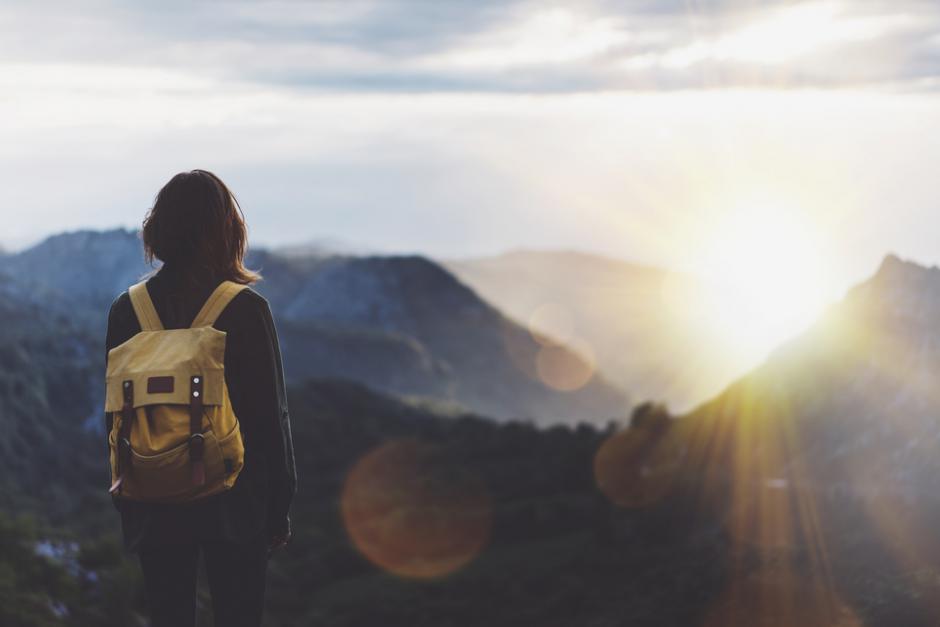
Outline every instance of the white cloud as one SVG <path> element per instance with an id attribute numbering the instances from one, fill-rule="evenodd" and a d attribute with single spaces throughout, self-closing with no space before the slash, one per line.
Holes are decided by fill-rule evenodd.
<path id="1" fill-rule="evenodd" d="M 844 45 L 875 40 L 918 26 L 917 20 L 908 14 L 853 15 L 845 4 L 833 2 L 819 2 L 789 6 L 767 12 L 731 31 L 707 38 L 697 39 L 694 43 L 671 50 L 662 55 L 662 66 L 667 67 L 684 67 L 706 61 L 731 61 L 762 64 L 781 64 L 822 51 L 834 49 Z"/>
<path id="2" fill-rule="evenodd" d="M 518 22 L 478 35 L 454 49 L 434 56 L 421 64 L 445 70 L 449 68 L 481 70 L 490 69 L 500 70 L 521 67 L 550 65 L 588 60 L 602 55 L 627 41 L 631 36 L 615 18 L 585 15 L 563 8 L 556 7 L 521 16 Z"/>
<path id="3" fill-rule="evenodd" d="M 411 0 L 355 1 L 320 3 L 247 2 L 150 4 L 98 2 L 90 7 L 66 4 L 7 3 L 0 7 L 0 54 L 7 62 L 161 67 L 210 78 L 261 83 L 299 89 L 314 88 L 351 91 L 473 91 L 542 92 L 701 87 L 703 74 L 709 75 L 708 87 L 756 86 L 748 66 L 761 66 L 788 80 L 774 81 L 775 75 L 762 74 L 759 78 L 795 87 L 831 87 L 916 81 L 940 75 L 940 54 L 933 43 L 940 32 L 940 5 L 912 0 L 743 3 L 694 2 L 620 3 L 598 0 L 543 3 L 524 0 L 433 3 Z M 863 53 L 872 49 L 891 59 L 891 64 L 873 62 Z M 36 32 L 49 32 L 50 37 L 36 38 Z"/>
<path id="4" fill-rule="evenodd" d="M 577 2 L 546 4 L 391 2 L 330 5 L 330 12 L 286 13 L 264 4 L 179 4 L 166 15 L 150 5 L 123 4 L 81 15 L 71 3 L 54 12 L 32 4 L 0 7 L 0 209 L 6 242 L 20 244 L 66 227 L 137 225 L 158 186 L 179 170 L 203 166 L 223 174 L 243 199 L 255 236 L 272 243 L 333 236 L 371 248 L 417 250 L 445 255 L 491 252 L 518 245 L 579 247 L 666 264 L 680 263 L 685 240 L 676 235 L 698 214 L 703 221 L 740 187 L 762 186 L 801 208 L 834 215 L 860 266 L 874 262 L 887 249 L 938 262 L 930 235 L 938 226 L 931 166 L 940 159 L 933 137 L 940 127 L 934 94 L 899 95 L 901 88 L 938 89 L 938 6 L 913 3 L 802 4 L 778 9 L 672 11 L 622 11 L 623 3 Z"/>

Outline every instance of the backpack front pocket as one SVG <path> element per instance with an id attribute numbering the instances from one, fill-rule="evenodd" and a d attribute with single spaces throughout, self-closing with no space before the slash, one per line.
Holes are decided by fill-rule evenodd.
<path id="1" fill-rule="evenodd" d="M 164 502 L 179 502 L 188 500 L 195 494 L 205 495 L 225 488 L 221 486 L 216 486 L 223 474 L 224 466 L 219 445 L 213 433 L 210 431 L 202 434 L 205 439 L 203 459 L 206 471 L 206 485 L 194 485 L 188 440 L 166 451 L 152 455 L 142 455 L 132 450 L 132 467 L 123 487 L 125 496 L 129 499 Z"/>
<path id="2" fill-rule="evenodd" d="M 226 487 L 231 487 L 244 465 L 244 448 L 242 434 L 237 420 L 234 426 L 230 432 L 219 440 L 218 444 L 223 467 L 221 473 L 222 479 L 225 483 Z"/>

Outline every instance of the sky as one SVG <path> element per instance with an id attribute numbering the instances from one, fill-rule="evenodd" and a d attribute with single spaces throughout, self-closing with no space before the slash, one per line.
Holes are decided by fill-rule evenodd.
<path id="1" fill-rule="evenodd" d="M 799 258 L 810 244 L 838 290 L 871 273 L 888 251 L 926 264 L 940 263 L 940 176 L 940 3 L 905 0 L 781 2 L 686 0 L 643 1 L 347 1 L 337 2 L 3 2 L 0 10 L 0 244 L 16 250 L 54 232 L 82 228 L 138 227 L 160 186 L 181 169 L 208 168 L 224 178 L 241 201 L 254 243 L 272 246 L 325 241 L 359 250 L 416 252 L 447 258 L 487 255 L 518 248 L 582 250 L 666 267 L 695 270 L 742 223 L 735 215 L 774 215 L 745 234 L 759 250 L 765 240 Z"/>

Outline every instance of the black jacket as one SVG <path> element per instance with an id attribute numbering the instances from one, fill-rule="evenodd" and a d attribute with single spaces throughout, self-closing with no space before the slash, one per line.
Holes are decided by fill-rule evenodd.
<path id="1" fill-rule="evenodd" d="M 246 541 L 264 532 L 270 536 L 284 533 L 289 527 L 288 511 L 296 488 L 296 474 L 281 356 L 275 327 L 268 302 L 254 290 L 247 288 L 234 297 L 213 326 L 227 333 L 225 357 L 225 378 L 233 408 L 242 428 L 245 446 L 245 464 L 234 486 L 228 491 L 187 504 L 167 505 L 143 503 L 115 497 L 114 502 L 121 515 L 125 547 L 133 552 L 143 543 L 172 543 L 187 539 L 221 539 L 238 542 Z M 167 329 L 188 327 L 205 301 L 220 281 L 209 279 L 197 280 L 183 269 L 165 265 L 147 281 L 148 291 L 163 325 Z M 141 330 L 126 290 L 114 300 L 109 313 L 106 352 L 126 341 Z M 106 412 L 106 426 L 109 433 L 113 418 Z"/>

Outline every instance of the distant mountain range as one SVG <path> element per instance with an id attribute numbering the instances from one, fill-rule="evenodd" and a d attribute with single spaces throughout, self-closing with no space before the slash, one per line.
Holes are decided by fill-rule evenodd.
<path id="1" fill-rule="evenodd" d="M 940 613 L 940 492 L 934 488 L 940 469 L 940 271 L 888 256 L 874 277 L 854 288 L 812 327 L 713 398 L 674 419 L 663 411 L 638 412 L 630 428 L 618 431 L 593 426 L 537 428 L 548 423 L 625 413 L 626 399 L 597 375 L 571 393 L 552 388 L 534 365 L 545 348 L 570 353 L 511 321 L 441 267 L 426 258 L 298 255 L 256 250 L 249 261 L 266 275 L 259 288 L 272 303 L 292 378 L 290 390 L 302 478 L 296 509 L 296 545 L 273 567 L 270 609 L 286 625 L 304 621 L 353 626 L 389 618 L 388 624 L 579 624 L 702 625 L 934 625 Z M 86 543 L 117 532 L 106 486 L 106 453 L 99 429 L 103 315 L 112 297 L 145 272 L 135 234 L 113 231 L 60 234 L 27 251 L 0 257 L 0 527 L 9 532 L 8 513 L 38 513 L 53 532 L 83 543 L 77 563 L 94 576 L 39 597 L 67 599 L 70 612 L 92 603 L 93 619 L 71 618 L 74 625 L 135 625 L 139 588 L 118 548 Z M 448 496 L 447 484 L 484 486 L 493 507 L 487 544 L 465 568 L 438 581 L 405 581 L 380 572 L 352 543 L 339 513 L 346 477 L 362 457 L 391 441 L 406 448 L 418 440 L 440 448 L 406 475 L 426 495 Z M 0 571 L 12 573 L 49 567 L 23 524 L 10 531 L 18 552 L 0 552 Z M 37 585 L 23 575 L 6 587 L 14 599 L 35 597 Z M 409 544 L 422 544 L 397 511 L 388 517 Z M 576 304 L 616 300 L 614 271 L 602 300 L 571 300 Z M 457 409 L 458 404 L 497 417 L 493 422 Z M 419 502 L 411 515 L 448 509 Z M 505 420 L 510 416 L 533 417 L 532 426 Z M 61 617 L 31 624 L 66 624 Z M 655 270 L 646 281 L 652 299 Z"/>
<path id="2" fill-rule="evenodd" d="M 140 239 L 133 232 L 118 229 L 107 231 L 82 230 L 54 235 L 25 250 L 0 256 L 0 272 L 8 277 L 10 282 L 52 308 L 64 308 L 72 315 L 81 317 L 86 321 L 95 320 L 99 328 L 106 323 L 106 308 L 104 317 L 99 313 L 102 307 L 107 308 L 115 296 L 132 283 L 137 281 L 148 269 L 144 263 Z"/>
<path id="3" fill-rule="evenodd" d="M 569 334 L 586 343 L 594 353 L 600 370 L 609 376 L 614 383 L 644 399 L 666 402 L 676 411 L 683 411 L 714 396 L 751 365 L 741 365 L 741 372 L 729 372 L 728 368 L 716 366 L 715 349 L 691 323 L 703 283 L 696 277 L 592 254 L 560 251 L 516 251 L 493 257 L 444 261 L 445 266 L 490 302 L 523 324 L 530 324 L 548 333 Z"/>
<path id="4" fill-rule="evenodd" d="M 372 256 L 362 257 L 310 254 L 292 248 L 288 253 L 254 249 L 249 256 L 249 265 L 262 271 L 265 279 L 255 287 L 270 301 L 281 335 L 286 371 L 293 382 L 312 376 L 348 378 L 392 394 L 428 398 L 502 419 L 517 418 L 544 423 L 623 420 L 631 407 L 626 395 L 609 383 L 576 353 L 529 332 L 507 318 L 434 262 L 420 257 Z M 152 268 L 144 266 L 139 238 L 132 232 L 118 229 L 104 232 L 80 231 L 55 235 L 27 250 L 0 257 L 0 274 L 6 275 L 13 291 L 46 304 L 103 338 L 106 313 L 112 299 Z M 546 353 L 550 359 L 548 376 L 539 366 Z M 577 385 L 567 385 L 572 376 Z"/>

